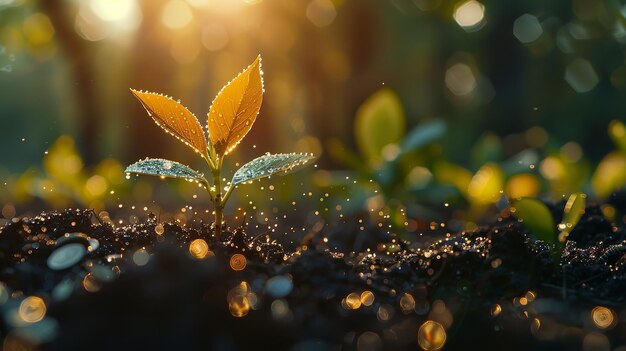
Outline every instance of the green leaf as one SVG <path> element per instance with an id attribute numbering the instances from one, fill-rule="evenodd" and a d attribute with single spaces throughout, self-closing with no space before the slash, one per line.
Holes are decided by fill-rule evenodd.
<path id="1" fill-rule="evenodd" d="M 540 239 L 544 241 L 551 246 L 555 243 L 554 229 L 555 230 L 554 220 L 547 206 L 540 201 L 533 198 L 521 198 L 512 203 L 511 211 L 518 221 L 522 222 L 527 229 Z"/>
<path id="2" fill-rule="evenodd" d="M 570 195 L 564 209 L 564 213 L 562 222 L 560 223 L 558 227 L 561 232 L 559 235 L 559 242 L 565 242 L 567 238 L 584 213 L 586 204 L 586 194 L 582 193 L 575 193 Z"/>
<path id="3" fill-rule="evenodd" d="M 600 197 L 608 197 L 613 192 L 626 185 L 626 153 L 617 151 L 613 151 L 603 158 L 598 165 L 592 177 L 591 182 L 595 193 Z"/>
<path id="4" fill-rule="evenodd" d="M 132 173 L 149 175 L 173 178 L 180 178 L 188 180 L 196 180 L 206 182 L 203 174 L 190 168 L 189 167 L 174 161 L 162 159 L 151 159 L 147 158 L 147 159 L 139 161 L 127 167 L 125 171 L 127 173 Z"/>
<path id="5" fill-rule="evenodd" d="M 403 151 L 408 151 L 418 149 L 435 141 L 443 136 L 446 130 L 446 125 L 444 121 L 438 120 L 415 127 L 410 131 L 403 141 L 402 147 Z"/>
<path id="6" fill-rule="evenodd" d="M 355 139 L 363 157 L 372 165 L 378 165 L 383 159 L 383 149 L 390 144 L 396 144 L 401 141 L 405 130 L 405 114 L 401 103 L 397 95 L 390 89 L 384 88 L 371 95 L 358 109 L 354 127 L 355 127 Z"/>
<path id="7" fill-rule="evenodd" d="M 232 179 L 231 184 L 232 186 L 253 180 L 270 176 L 279 173 L 288 173 L 307 163 L 307 162 L 315 158 L 312 154 L 302 153 L 278 154 L 270 154 L 268 153 L 249 162 L 236 171 Z"/>

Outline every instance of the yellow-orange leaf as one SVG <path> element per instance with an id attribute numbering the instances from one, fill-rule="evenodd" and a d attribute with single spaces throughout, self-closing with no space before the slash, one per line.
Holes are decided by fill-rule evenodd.
<path id="1" fill-rule="evenodd" d="M 253 63 L 230 82 L 223 87 L 214 100 L 208 114 L 208 127 L 210 139 L 218 156 L 227 154 L 234 149 L 250 130 L 255 120 L 261 106 L 263 94 L 263 83 L 261 75 L 261 59 L 260 54 Z"/>
<path id="2" fill-rule="evenodd" d="M 153 119 L 157 125 L 202 155 L 206 155 L 207 144 L 203 129 L 194 114 L 178 102 L 169 97 L 155 93 L 144 92 L 131 89 L 132 93 L 139 99 L 148 113 Z"/>

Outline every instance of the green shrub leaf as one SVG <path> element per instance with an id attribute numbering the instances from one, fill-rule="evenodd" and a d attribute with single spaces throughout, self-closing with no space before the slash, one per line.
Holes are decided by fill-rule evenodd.
<path id="1" fill-rule="evenodd" d="M 203 174 L 188 167 L 180 163 L 174 161 L 163 159 L 151 159 L 147 158 L 147 159 L 139 161 L 127 167 L 125 171 L 127 173 L 132 173 L 173 178 L 180 178 L 188 180 L 196 180 L 206 182 Z"/>
<path id="2" fill-rule="evenodd" d="M 288 154 L 267 154 L 257 158 L 244 165 L 236 171 L 232 179 L 231 184 L 232 186 L 253 180 L 263 178 L 279 173 L 288 173 L 307 163 L 307 162 L 315 158 L 312 154 L 302 153 L 292 153 Z"/>
<path id="3" fill-rule="evenodd" d="M 555 243 L 555 229 L 554 220 L 547 206 L 540 201 L 532 198 L 521 198 L 512 203 L 511 211 L 516 218 L 531 232 L 540 239 L 544 241 L 551 246 Z"/>
<path id="4" fill-rule="evenodd" d="M 397 95 L 391 90 L 387 88 L 383 88 L 372 95 L 361 105 L 357 112 L 355 123 L 355 138 L 362 155 L 370 164 L 375 165 L 379 164 L 383 159 L 383 149 L 390 144 L 396 144 L 401 141 L 405 130 L 405 114 L 401 103 Z"/>
<path id="5" fill-rule="evenodd" d="M 607 197 L 614 191 L 626 185 L 626 153 L 618 151 L 613 151 L 603 158 L 598 165 L 591 179 L 592 186 L 597 196 L 602 197 Z"/>
<path id="6" fill-rule="evenodd" d="M 610 122 L 608 130 L 609 130 L 609 134 L 611 138 L 619 150 L 626 152 L 626 125 L 618 120 L 614 120 Z"/>
<path id="7" fill-rule="evenodd" d="M 405 138 L 402 147 L 403 151 L 408 151 L 418 149 L 431 143 L 439 139 L 445 134 L 446 128 L 445 122 L 441 120 L 437 120 L 416 127 L 409 132 Z"/>

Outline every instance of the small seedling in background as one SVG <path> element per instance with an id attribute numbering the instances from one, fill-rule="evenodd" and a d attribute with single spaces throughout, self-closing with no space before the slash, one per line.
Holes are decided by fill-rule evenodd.
<path id="1" fill-rule="evenodd" d="M 548 207 L 542 202 L 533 198 L 523 198 L 513 201 L 511 211 L 516 218 L 531 232 L 540 239 L 547 243 L 551 249 L 556 263 L 560 259 L 562 250 L 569 235 L 584 213 L 586 204 L 586 194 L 582 193 L 575 193 L 570 195 L 564 209 L 562 222 L 556 225 Z M 559 231 L 558 236 L 555 229 Z"/>
<path id="2" fill-rule="evenodd" d="M 215 235 L 220 240 L 223 222 L 223 210 L 234 188 L 238 185 L 279 173 L 285 173 L 291 171 L 313 159 L 313 155 L 300 153 L 280 154 L 269 154 L 259 157 L 244 165 L 236 171 L 231 181 L 227 185 L 222 184 L 221 173 L 224 158 L 232 152 L 250 130 L 259 112 L 264 92 L 261 68 L 261 58 L 259 55 L 255 61 L 221 89 L 212 103 L 208 113 L 206 133 L 193 113 L 172 98 L 159 94 L 139 91 L 131 89 L 132 93 L 139 99 L 156 124 L 198 153 L 206 162 L 211 172 L 212 182 L 208 181 L 203 174 L 177 162 L 163 159 L 147 159 L 139 161 L 126 168 L 125 172 L 175 178 L 181 178 L 205 186 L 214 205 Z"/>

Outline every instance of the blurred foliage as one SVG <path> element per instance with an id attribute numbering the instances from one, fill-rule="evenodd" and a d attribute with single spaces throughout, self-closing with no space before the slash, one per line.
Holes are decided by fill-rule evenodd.
<path id="1" fill-rule="evenodd" d="M 73 139 L 67 136 L 61 136 L 46 152 L 43 158 L 43 169 L 31 168 L 17 177 L 9 177 L 6 181 L 6 193 L 0 193 L 4 202 L 28 203 L 30 201 L 39 200 L 48 203 L 56 208 L 60 208 L 77 204 L 103 211 L 106 205 L 114 205 L 110 200 L 105 203 L 106 195 L 117 192 L 128 192 L 128 186 L 124 184 L 123 166 L 117 161 L 113 159 L 104 159 L 89 171 L 84 166 L 83 160 L 77 150 Z"/>
<path id="2" fill-rule="evenodd" d="M 105 205 L 119 201 L 118 193 L 139 201 L 149 201 L 153 195 L 180 199 L 193 191 L 181 185 L 171 192 L 140 180 L 131 190 L 107 177 L 102 161 L 112 159 L 125 163 L 147 155 L 193 163 L 183 147 L 158 142 L 158 128 L 143 125 L 143 113 L 127 94 L 128 87 L 143 87 L 189 101 L 191 111 L 206 111 L 213 93 L 230 79 L 229 75 L 259 53 L 263 54 L 267 92 L 258 127 L 249 136 L 251 142 L 233 157 L 237 163 L 263 152 L 287 149 L 323 155 L 311 179 L 325 201 L 298 201 L 298 206 L 316 207 L 323 216 L 364 210 L 414 227 L 411 218 L 437 218 L 442 212 L 472 223 L 504 199 L 538 196 L 558 200 L 580 191 L 603 199 L 626 184 L 626 108 L 623 103 L 626 87 L 626 4 L 622 1 L 577 0 L 506 2 L 483 0 L 274 0 L 0 0 L 0 151 L 0 175 L 6 185 L 0 193 L 2 200 L 26 203 L 35 199 L 63 206 L 71 203 Z M 242 193 L 238 202 L 272 210 L 298 193 L 312 198 L 304 176 L 283 178 L 274 202 L 258 192 Z M 69 173 L 45 160 L 42 171 L 32 168 L 61 135 L 71 135 L 77 142 L 65 156 Z M 72 156 L 81 152 L 80 164 Z M 131 136 L 142 135 L 139 143 Z"/>
<path id="3" fill-rule="evenodd" d="M 526 218 L 531 230 L 541 237 L 553 236 L 555 228 L 550 213 L 541 202 L 530 198 L 538 195 L 547 196 L 557 200 L 571 193 L 561 230 L 563 238 L 567 236 L 572 227 L 571 222 L 578 222 L 580 205 L 584 207 L 585 194 L 577 193 L 582 190 L 591 191 L 596 197 L 603 198 L 626 185 L 624 177 L 624 155 L 621 150 L 613 151 L 606 156 L 592 173 L 590 164 L 585 160 L 581 148 L 575 143 L 568 143 L 555 150 L 547 145 L 540 147 L 529 147 L 506 159 L 503 152 L 501 138 L 491 133 L 486 133 L 477 141 L 470 152 L 475 167 L 468 169 L 446 160 L 441 140 L 446 126 L 439 121 L 430 122 L 416 128 L 403 139 L 400 132 L 387 133 L 380 131 L 388 120 L 393 126 L 404 125 L 404 113 L 401 103 L 391 90 L 385 88 L 369 97 L 359 109 L 354 128 L 357 140 L 369 140 L 377 138 L 376 147 L 362 148 L 359 156 L 352 153 L 339 140 L 332 140 L 327 147 L 330 155 L 350 168 L 360 182 L 350 182 L 351 176 L 345 177 L 345 172 L 335 172 L 335 179 L 345 187 L 352 186 L 351 194 L 369 188 L 373 196 L 352 204 L 355 211 L 384 207 L 398 227 L 406 226 L 407 218 L 439 217 L 435 209 L 447 212 L 441 206 L 463 209 L 470 207 L 468 212 L 457 213 L 458 218 L 470 222 L 476 220 L 489 208 L 499 207 L 499 201 L 516 198 L 515 204 L 522 218 Z M 622 147 L 626 134 L 624 124 L 614 119 L 609 125 L 608 133 L 618 147 Z M 537 138 L 544 135 L 545 130 L 534 128 L 527 132 L 528 138 Z M 550 222 L 545 220 L 547 212 Z"/>

